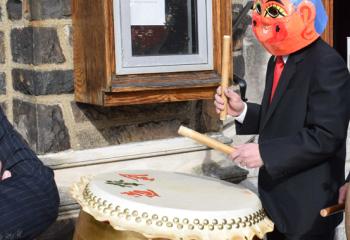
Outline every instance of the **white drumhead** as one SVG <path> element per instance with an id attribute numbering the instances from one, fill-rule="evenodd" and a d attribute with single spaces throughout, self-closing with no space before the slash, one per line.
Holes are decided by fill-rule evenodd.
<path id="1" fill-rule="evenodd" d="M 90 182 L 89 187 L 92 193 L 96 196 L 125 208 L 134 210 L 145 211 L 167 215 L 182 217 L 197 217 L 204 216 L 207 218 L 224 218 L 243 217 L 261 209 L 261 203 L 257 196 L 249 190 L 234 184 L 212 178 L 195 176 L 182 173 L 166 172 L 146 170 L 148 171 L 124 171 L 102 174 L 97 176 Z"/>

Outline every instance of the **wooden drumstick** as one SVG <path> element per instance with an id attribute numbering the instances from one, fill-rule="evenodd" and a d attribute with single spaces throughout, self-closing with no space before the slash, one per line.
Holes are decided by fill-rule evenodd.
<path id="1" fill-rule="evenodd" d="M 220 114 L 220 120 L 224 121 L 225 120 L 226 120 L 227 113 L 227 109 L 228 101 L 226 96 L 224 92 L 224 90 L 228 88 L 229 86 L 230 65 L 231 61 L 231 36 L 227 35 L 226 34 L 223 38 L 222 62 L 222 66 L 221 77 L 222 78 L 221 83 L 221 91 L 222 89 L 221 97 L 223 98 L 224 102 L 224 109 Z"/>
<path id="2" fill-rule="evenodd" d="M 188 137 L 198 142 L 211 148 L 215 149 L 224 153 L 229 154 L 233 153 L 235 150 L 235 148 L 231 147 L 220 142 L 214 139 L 195 131 L 186 127 L 182 126 L 179 127 L 178 133 L 183 136 Z"/>
<path id="3" fill-rule="evenodd" d="M 323 217 L 327 217 L 337 213 L 343 212 L 345 209 L 345 203 L 341 204 L 334 205 L 326 208 L 325 208 L 320 211 L 320 215 Z"/>

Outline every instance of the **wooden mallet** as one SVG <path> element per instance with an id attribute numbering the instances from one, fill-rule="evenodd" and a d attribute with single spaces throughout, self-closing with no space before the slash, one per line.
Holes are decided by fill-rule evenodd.
<path id="1" fill-rule="evenodd" d="M 181 125 L 178 131 L 178 134 L 183 136 L 188 137 L 198 142 L 199 143 L 219 151 L 224 153 L 229 154 L 233 153 L 235 150 L 236 149 L 232 147 L 224 144 L 216 140 L 205 135 L 188 128 Z"/>
<path id="2" fill-rule="evenodd" d="M 224 109 L 220 114 L 220 120 L 224 121 L 225 119 L 226 121 L 227 114 L 227 110 L 228 100 L 224 92 L 229 86 L 230 73 L 231 55 L 231 45 L 232 39 L 231 41 L 231 36 L 227 35 L 226 34 L 223 38 L 222 58 L 221 85 L 221 91 L 222 89 L 221 96 L 224 101 Z"/>
<path id="3" fill-rule="evenodd" d="M 331 206 L 328 207 L 323 209 L 320 211 L 320 215 L 323 217 L 327 217 L 335 214 L 343 212 L 345 209 L 345 205 L 344 203 L 342 204 L 338 204 Z"/>

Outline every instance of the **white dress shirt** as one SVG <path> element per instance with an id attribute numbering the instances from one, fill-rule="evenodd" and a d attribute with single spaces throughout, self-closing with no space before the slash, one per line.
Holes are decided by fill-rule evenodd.
<path id="1" fill-rule="evenodd" d="M 244 108 L 242 112 L 239 116 L 233 118 L 236 120 L 236 121 L 242 124 L 243 124 L 244 120 L 246 116 L 248 107 L 246 103 L 244 101 Z M 283 56 L 284 65 L 285 63 L 286 65 L 288 58 L 288 56 Z M 276 57 L 275 58 L 276 60 Z"/>

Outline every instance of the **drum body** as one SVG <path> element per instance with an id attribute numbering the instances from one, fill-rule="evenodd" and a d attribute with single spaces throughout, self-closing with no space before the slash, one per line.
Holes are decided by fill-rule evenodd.
<path id="1" fill-rule="evenodd" d="M 108 222 L 101 222 L 97 221 L 94 217 L 83 211 L 81 211 L 77 222 L 74 236 L 73 240 L 110 240 L 114 239 L 133 240 L 147 240 L 142 234 L 134 232 L 128 231 L 118 231 L 113 228 Z"/>
<path id="2" fill-rule="evenodd" d="M 273 224 L 267 217 L 257 196 L 250 191 L 239 186 L 215 179 L 190 175 L 181 173 L 165 172 L 145 170 L 146 171 L 123 171 L 98 175 L 90 179 L 84 179 L 79 183 L 75 184 L 72 189 L 73 197 L 78 201 L 82 208 L 75 234 L 75 240 L 133 239 L 137 240 L 146 239 L 220 240 L 225 239 L 236 240 L 243 239 L 251 240 L 257 238 L 262 239 L 266 233 L 273 230 Z"/>
<path id="3" fill-rule="evenodd" d="M 128 231 L 118 231 L 113 228 L 108 222 L 99 222 L 92 216 L 81 210 L 78 220 L 73 240 L 114 240 L 112 239 L 119 240 L 148 240 L 142 234 L 134 232 Z M 162 239 L 158 238 L 152 240 L 168 240 L 166 239 Z M 253 240 L 259 240 L 259 237 L 254 237 Z M 241 240 L 237 238 L 236 238 L 236 240 Z M 244 240 L 246 239 L 241 239 Z"/>

